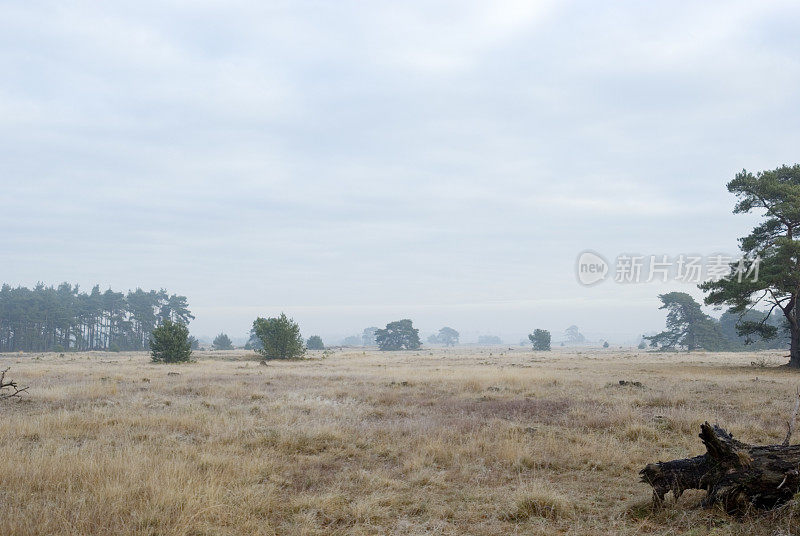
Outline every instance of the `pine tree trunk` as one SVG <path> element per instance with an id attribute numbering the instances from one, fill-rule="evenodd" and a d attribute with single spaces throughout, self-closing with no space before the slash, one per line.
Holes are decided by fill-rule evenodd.
<path id="1" fill-rule="evenodd" d="M 790 357 L 789 367 L 794 368 L 800 368 L 800 328 L 793 326 L 791 328 L 791 334 Z"/>
<path id="2" fill-rule="evenodd" d="M 797 308 L 799 304 L 796 301 L 790 312 L 789 318 L 787 318 L 789 324 L 791 340 L 790 345 L 790 358 L 789 367 L 794 368 L 800 368 L 800 324 L 798 321 L 798 310 Z"/>

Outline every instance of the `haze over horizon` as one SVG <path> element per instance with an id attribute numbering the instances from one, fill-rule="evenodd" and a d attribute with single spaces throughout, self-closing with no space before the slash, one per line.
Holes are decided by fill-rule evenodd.
<path id="1" fill-rule="evenodd" d="M 189 297 L 194 335 L 244 337 L 255 317 L 287 313 L 299 322 L 304 334 L 334 339 L 407 317 L 425 333 L 449 325 L 467 335 L 494 334 L 510 342 L 535 328 L 551 329 L 556 342 L 567 325 L 618 343 L 665 326 L 657 295 L 675 289 L 702 296 L 694 284 L 675 283 L 579 285 L 575 272 L 576 256 L 589 248 L 612 260 L 618 255 L 736 254 L 738 239 L 750 230 L 756 217 L 730 214 L 735 200 L 724 187 L 742 168 L 758 171 L 796 162 L 799 140 L 800 6 L 789 2 L 629 3 L 601 6 L 591 2 L 386 3 L 234 2 L 104 4 L 10 1 L 0 22 L 0 146 L 3 194 L 0 198 L 0 223 L 5 241 L 2 282 L 26 286 L 67 282 L 117 290 L 162 288 Z"/>

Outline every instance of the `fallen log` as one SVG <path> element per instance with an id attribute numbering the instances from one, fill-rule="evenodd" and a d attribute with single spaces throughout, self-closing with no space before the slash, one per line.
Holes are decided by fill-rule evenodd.
<path id="1" fill-rule="evenodd" d="M 800 487 L 800 445 L 778 445 L 756 446 L 746 444 L 734 439 L 730 433 L 716 425 L 712 426 L 706 421 L 701 427 L 700 437 L 706 449 L 706 453 L 698 457 L 649 464 L 640 471 L 642 482 L 652 485 L 654 508 L 662 505 L 666 494 L 671 491 L 676 500 L 687 489 L 705 490 L 707 494 L 702 503 L 705 508 L 720 504 L 729 514 L 741 514 L 752 508 L 769 509 L 780 505 L 791 499 Z"/>

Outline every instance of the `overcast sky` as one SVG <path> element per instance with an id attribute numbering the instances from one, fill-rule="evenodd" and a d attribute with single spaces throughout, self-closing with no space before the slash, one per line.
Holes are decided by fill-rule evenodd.
<path id="1" fill-rule="evenodd" d="M 407 316 L 425 333 L 450 324 L 468 341 L 492 333 L 514 342 L 537 326 L 553 330 L 556 341 L 567 326 L 577 324 L 590 336 L 620 340 L 664 327 L 657 294 L 677 288 L 702 297 L 693 285 L 674 282 L 627 285 L 606 281 L 590 288 L 579 285 L 574 272 L 577 254 L 589 248 L 612 260 L 619 254 L 732 253 L 755 219 L 730 214 L 734 200 L 724 186 L 742 168 L 755 171 L 800 161 L 800 6 L 787 2 L 526 2 L 522 1 L 452 2 L 39 2 L 27 0 L 0 5 L 0 267 L 3 281 L 16 285 L 75 283 L 118 290 L 160 288 L 188 296 L 195 318 L 193 334 L 244 336 L 254 318 L 286 312 L 298 320 L 305 335 L 319 333 L 329 341 Z"/>

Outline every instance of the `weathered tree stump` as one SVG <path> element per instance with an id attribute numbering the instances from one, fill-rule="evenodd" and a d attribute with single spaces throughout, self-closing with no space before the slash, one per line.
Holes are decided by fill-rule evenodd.
<path id="1" fill-rule="evenodd" d="M 687 489 L 698 489 L 708 491 L 702 506 L 709 507 L 719 504 L 730 514 L 741 514 L 752 508 L 771 509 L 790 500 L 800 487 L 800 445 L 781 445 L 753 446 L 735 440 L 730 433 L 716 425 L 712 426 L 707 422 L 701 425 L 700 437 L 707 450 L 706 454 L 692 458 L 647 464 L 640 472 L 643 481 L 653 487 L 654 506 L 659 507 L 670 490 L 676 499 Z"/>

